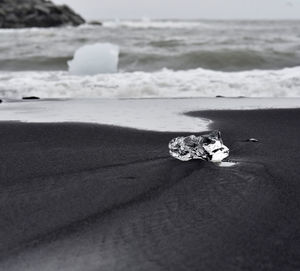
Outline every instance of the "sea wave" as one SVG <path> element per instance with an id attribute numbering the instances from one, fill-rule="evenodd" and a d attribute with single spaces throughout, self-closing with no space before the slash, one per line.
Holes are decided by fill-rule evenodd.
<path id="1" fill-rule="evenodd" d="M 238 72 L 223 72 L 201 69 L 202 68 L 185 71 L 176 71 L 165 69 L 154 73 L 143 72 L 122 73 L 110 74 L 102 74 L 91 76 L 81 76 L 71 75 L 66 72 L 4 72 L 0 73 L 0 98 L 20 98 L 24 96 L 38 96 L 42 98 L 82 98 L 86 97 L 125 98 L 179 97 L 213 97 L 219 95 L 231 97 L 243 96 L 252 97 L 300 97 L 300 67 L 296 67 L 277 70 L 258 70 Z"/>
<path id="2" fill-rule="evenodd" d="M 161 20 L 153 20 L 149 18 L 143 18 L 139 20 L 121 20 L 117 19 L 113 20 L 104 20 L 102 23 L 103 27 L 108 28 L 123 28 L 146 29 L 192 29 L 196 28 L 201 29 L 210 29 L 210 30 L 223 28 L 240 29 L 240 28 L 247 29 L 262 29 L 260 28 L 269 29 L 280 28 L 288 25 L 292 23 L 299 23 L 299 20 L 204 20 L 178 20 L 174 19 L 168 20 L 167 19 Z M 82 25 L 81 28 L 91 28 L 91 25 Z"/>
<path id="3" fill-rule="evenodd" d="M 53 71 L 58 70 L 62 71 L 63 70 L 67 70 L 68 68 L 67 62 L 72 59 L 72 55 L 68 56 L 57 57 L 53 56 L 39 56 L 19 58 L 12 59 L 12 58 L 5 59 L 0 59 L 0 71 L 34 71 L 32 70 L 39 71 L 47 71 L 51 70 Z"/>
<path id="4" fill-rule="evenodd" d="M 238 48 L 234 49 L 201 49 L 189 51 L 177 51 L 173 52 L 172 45 L 176 42 L 172 41 L 159 41 L 159 43 L 164 43 L 167 51 L 163 51 L 158 48 L 151 50 L 131 50 L 127 48 L 121 48 L 119 59 L 119 67 L 120 71 L 125 72 L 142 71 L 149 72 L 158 71 L 164 68 L 177 71 L 195 69 L 200 68 L 219 71 L 238 71 L 258 69 L 266 70 L 269 69 L 280 69 L 288 67 L 300 66 L 300 54 L 298 50 L 288 52 L 284 51 L 243 49 Z M 73 58 L 73 54 L 67 54 L 64 56 L 48 56 L 50 55 L 27 57 L 22 57 L 13 59 L 9 58 L 4 58 L 0 59 L 0 71 L 65 71 L 68 69 L 67 62 Z"/>
<path id="5" fill-rule="evenodd" d="M 172 52 L 171 48 L 169 53 L 151 52 L 141 52 L 121 51 L 120 60 L 120 68 L 124 71 L 136 71 L 140 70 L 147 71 L 157 71 L 163 67 L 168 69 L 177 70 L 187 70 L 199 68 L 222 71 L 236 71 L 258 69 L 280 69 L 288 67 L 294 67 L 300 65 L 300 54 L 296 51 L 284 52 L 286 51 L 244 49 L 237 48 L 233 49 L 214 49 L 212 50 L 204 49 L 182 52 Z M 170 41 L 171 45 L 174 41 Z"/>
<path id="6" fill-rule="evenodd" d="M 171 28 L 181 28 L 185 29 L 192 28 L 210 28 L 209 24 L 203 23 L 205 22 L 195 21 L 179 21 L 155 20 L 153 21 L 148 19 L 145 19 L 141 20 L 131 20 L 133 21 L 128 20 L 122 21 L 118 20 L 112 21 L 104 21 L 103 24 L 104 27 L 113 28 L 121 27 L 132 28 L 140 28 L 144 29 L 155 28 L 161 29 L 166 28 L 170 29 Z"/>
<path id="7" fill-rule="evenodd" d="M 272 22 L 264 21 L 243 22 L 231 21 L 143 21 L 104 22 L 104 27 L 86 25 L 76 28 L 72 27 L 32 29 L 20 29 L 0 30 L 0 70 L 21 71 L 35 70 L 40 71 L 67 70 L 66 64 L 80 47 L 97 43 L 111 43 L 120 47 L 120 61 L 119 69 L 124 72 L 139 71 L 157 71 L 163 68 L 174 70 L 187 70 L 199 68 L 222 71 L 236 71 L 258 69 L 279 69 L 300 66 L 300 25 L 298 21 L 276 21 Z"/>

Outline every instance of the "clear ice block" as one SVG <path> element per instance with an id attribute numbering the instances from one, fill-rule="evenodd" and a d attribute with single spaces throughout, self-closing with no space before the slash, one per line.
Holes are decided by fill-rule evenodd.
<path id="1" fill-rule="evenodd" d="M 184 137 L 179 137 L 172 139 L 169 143 L 169 152 L 171 156 L 182 161 L 188 161 L 194 159 L 199 159 L 209 161 L 216 163 L 220 162 L 224 159 L 229 156 L 229 149 L 224 145 L 222 140 L 220 131 L 214 131 L 209 134 L 197 136 L 193 135 L 188 136 Z"/>

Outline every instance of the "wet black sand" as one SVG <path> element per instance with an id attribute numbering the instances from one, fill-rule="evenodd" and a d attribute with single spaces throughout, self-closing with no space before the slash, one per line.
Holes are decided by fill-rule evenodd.
<path id="1" fill-rule="evenodd" d="M 0 270 L 300 270 L 300 169 L 299 165 L 300 151 L 299 136 L 300 110 L 259 110 L 255 111 L 228 111 L 191 113 L 195 116 L 203 116 L 215 120 L 211 128 L 222 130 L 225 144 L 231 149 L 230 159 L 240 162 L 236 167 L 221 168 L 209 163 L 196 161 L 184 163 L 169 158 L 167 147 L 168 140 L 180 134 L 148 132 L 107 126 L 80 124 L 38 124 L 0 123 Z M 243 141 L 252 136 L 261 142 L 253 143 Z"/>

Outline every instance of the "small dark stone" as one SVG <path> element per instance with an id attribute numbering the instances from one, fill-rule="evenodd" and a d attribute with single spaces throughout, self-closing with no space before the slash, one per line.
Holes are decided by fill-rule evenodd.
<path id="1" fill-rule="evenodd" d="M 95 25 L 102 26 L 102 22 L 95 20 L 91 20 L 93 21 L 89 21 L 88 24 L 93 25 Z"/>
<path id="2" fill-rule="evenodd" d="M 220 95 L 216 95 L 216 98 L 226 98 L 224 96 Z"/>
<path id="3" fill-rule="evenodd" d="M 34 96 L 27 96 L 29 97 L 24 97 L 21 99 L 26 100 L 38 100 L 41 98 Z"/>
<path id="4" fill-rule="evenodd" d="M 245 141 L 250 142 L 254 142 L 255 143 L 260 141 L 254 138 L 250 138 Z"/>
<path id="5" fill-rule="evenodd" d="M 2 103 L 3 102 L 0 98 L 0 103 Z"/>

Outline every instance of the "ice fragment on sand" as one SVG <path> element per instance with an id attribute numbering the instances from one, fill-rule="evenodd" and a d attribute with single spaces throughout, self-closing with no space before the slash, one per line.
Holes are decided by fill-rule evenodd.
<path id="1" fill-rule="evenodd" d="M 184 137 L 179 137 L 172 139 L 169 143 L 169 152 L 171 156 L 182 161 L 187 161 L 193 159 L 199 159 L 218 163 L 220 162 L 229 155 L 229 149 L 224 145 L 221 137 L 221 133 L 218 131 L 214 131 L 209 134 L 200 136 L 191 135 Z"/>
<path id="2" fill-rule="evenodd" d="M 221 167 L 232 167 L 238 164 L 235 162 L 230 162 L 226 161 L 228 162 L 222 162 L 218 163 L 218 166 Z"/>

